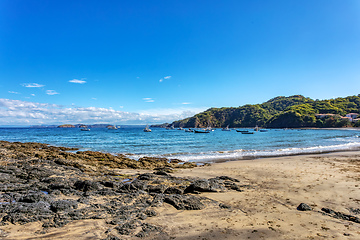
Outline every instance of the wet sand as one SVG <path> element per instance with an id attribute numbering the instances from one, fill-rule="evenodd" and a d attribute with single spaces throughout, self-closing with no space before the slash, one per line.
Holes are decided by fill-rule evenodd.
<path id="1" fill-rule="evenodd" d="M 169 204 L 165 203 L 156 208 L 157 216 L 146 218 L 145 222 L 162 227 L 163 234 L 150 235 L 142 239 L 293 239 L 360 239 L 360 224 L 326 215 L 321 209 L 325 208 L 359 217 L 360 199 L 360 152 L 343 152 L 327 154 L 307 155 L 249 160 L 235 161 L 213 164 L 209 166 L 187 169 L 178 169 L 172 175 L 178 177 L 191 177 L 208 178 L 225 175 L 239 180 L 244 192 L 230 191 L 215 193 L 201 193 L 200 195 L 228 205 L 231 208 L 221 208 L 210 205 L 201 210 L 177 210 Z M 104 231 L 113 231 L 103 220 L 79 220 L 68 224 L 63 227 L 50 229 L 46 234 L 33 234 L 41 229 L 41 224 L 35 222 L 22 225 L 9 225 L 1 226 L 0 239 L 101 239 L 106 237 Z M 299 211 L 296 207 L 301 203 L 305 203 L 312 207 L 313 211 Z M 152 172 L 151 170 L 118 170 L 124 173 L 140 173 Z M 113 234 L 121 239 L 140 239 L 119 234 Z M 7 237 L 1 237 L 5 232 Z"/>

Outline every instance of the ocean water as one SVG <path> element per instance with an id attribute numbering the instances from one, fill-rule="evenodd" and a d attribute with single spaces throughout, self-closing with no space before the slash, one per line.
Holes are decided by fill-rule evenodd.
<path id="1" fill-rule="evenodd" d="M 143 127 L 135 126 L 112 130 L 101 128 L 94 128 L 89 131 L 82 131 L 77 128 L 68 129 L 62 128 L 0 128 L 0 140 L 26 142 L 40 142 L 57 146 L 76 147 L 82 150 L 87 150 L 107 152 L 115 154 L 121 153 L 135 159 L 145 156 L 151 156 L 181 159 L 185 161 L 204 162 L 225 161 L 239 159 L 250 159 L 266 157 L 329 152 L 353 150 L 360 150 L 360 130 L 336 129 L 292 130 L 272 129 L 265 132 L 256 132 L 252 134 L 242 134 L 234 129 L 228 131 L 216 130 L 207 134 L 188 132 L 181 130 L 167 130 L 153 127 L 152 132 L 144 132 Z"/>

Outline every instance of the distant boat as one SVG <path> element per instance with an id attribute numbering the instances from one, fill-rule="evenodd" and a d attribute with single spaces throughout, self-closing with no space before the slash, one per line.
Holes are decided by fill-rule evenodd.
<path id="1" fill-rule="evenodd" d="M 151 128 L 150 130 L 148 125 L 146 125 L 145 129 L 142 130 L 145 132 L 151 132 Z"/>
<path id="2" fill-rule="evenodd" d="M 243 133 L 250 132 L 247 130 L 238 130 L 238 129 L 235 131 Z"/>
<path id="3" fill-rule="evenodd" d="M 214 131 L 214 129 L 213 128 L 209 126 L 210 127 L 205 128 L 205 130 L 211 132 L 209 131 Z"/>
<path id="4" fill-rule="evenodd" d="M 180 127 L 176 130 L 184 130 L 182 129 L 184 128 Z"/>
<path id="5" fill-rule="evenodd" d="M 267 132 L 269 130 L 261 129 L 258 131 L 263 132 Z"/>
<path id="6" fill-rule="evenodd" d="M 250 132 L 249 131 L 245 132 L 241 132 L 241 134 L 254 134 L 254 132 Z"/>
<path id="7" fill-rule="evenodd" d="M 82 130 L 80 131 L 90 131 L 90 129 L 86 127 L 84 127 L 80 129 Z"/>
<path id="8" fill-rule="evenodd" d="M 254 129 L 254 131 L 258 131 L 259 129 L 260 128 L 256 125 Z"/>
<path id="9" fill-rule="evenodd" d="M 208 129 L 202 129 L 198 130 L 194 130 L 195 133 L 210 133 L 210 130 Z"/>
<path id="10" fill-rule="evenodd" d="M 185 132 L 194 132 L 194 129 L 193 131 L 190 127 L 189 129 L 185 129 Z"/>
<path id="11" fill-rule="evenodd" d="M 113 125 L 109 125 L 108 124 L 107 129 L 114 130 L 119 129 L 115 126 Z"/>
<path id="12" fill-rule="evenodd" d="M 230 130 L 229 125 L 227 125 L 227 127 L 222 129 L 222 131 L 231 131 L 231 128 Z"/>

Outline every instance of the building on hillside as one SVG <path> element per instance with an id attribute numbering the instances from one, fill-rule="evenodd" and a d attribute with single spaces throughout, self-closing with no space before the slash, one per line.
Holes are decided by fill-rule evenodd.
<path id="1" fill-rule="evenodd" d="M 347 121 L 352 122 L 354 120 L 350 117 L 341 117 L 341 119 L 345 120 L 349 120 Z"/>
<path id="2" fill-rule="evenodd" d="M 350 113 L 346 114 L 346 116 L 347 117 L 351 118 L 351 122 L 352 121 L 358 117 L 360 115 L 357 113 Z"/>
<path id="3" fill-rule="evenodd" d="M 321 118 L 319 119 L 331 117 L 335 116 L 335 114 L 316 114 L 316 116 L 315 114 L 316 118 Z"/>

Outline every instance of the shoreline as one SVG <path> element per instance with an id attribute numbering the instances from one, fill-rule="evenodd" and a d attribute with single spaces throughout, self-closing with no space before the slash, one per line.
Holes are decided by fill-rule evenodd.
<path id="1" fill-rule="evenodd" d="M 203 193 L 203 195 L 222 202 L 231 206 L 231 210 L 217 211 L 213 209 L 201 213 L 191 212 L 177 213 L 167 206 L 163 206 L 163 215 L 160 219 L 156 219 L 157 223 L 166 225 L 168 230 L 173 232 L 176 239 L 196 239 L 200 236 L 207 239 L 309 239 L 333 238 L 338 239 L 360 239 L 360 223 L 354 223 L 327 215 L 321 210 L 326 207 L 335 211 L 360 217 L 360 212 L 354 213 L 355 209 L 359 210 L 360 196 L 360 151 L 354 151 L 344 152 L 268 158 L 253 160 L 241 160 L 214 164 L 203 169 L 198 168 L 181 170 L 176 175 L 181 177 L 190 175 L 205 178 L 220 174 L 225 174 L 240 180 L 243 185 L 249 188 L 243 192 L 217 194 L 211 193 Z M 301 203 L 307 203 L 313 211 L 300 211 L 296 209 Z M 183 233 L 188 237 L 180 237 Z M 194 219 L 189 224 L 188 219 Z"/>
<path id="2" fill-rule="evenodd" d="M 0 226 L 0 239 L 27 239 L 31 238 L 46 239 L 112 239 L 108 236 L 126 239 L 151 239 L 235 239 L 321 239 L 325 238 L 346 239 L 360 239 L 360 222 L 350 221 L 360 219 L 360 151 L 352 151 L 277 157 L 232 161 L 190 168 L 176 168 L 168 172 L 157 172 L 152 169 L 126 168 L 105 168 L 101 165 L 92 165 L 83 169 L 84 162 L 77 162 L 81 165 L 61 165 L 65 162 L 54 159 L 40 159 L 35 156 L 13 159 L 19 155 L 8 155 L 4 149 L 0 147 L 0 166 L 1 182 L 0 198 L 5 203 L 6 192 L 13 192 L 17 203 L 0 204 L 0 211 L 21 204 L 25 206 L 38 203 L 21 203 L 21 199 L 34 199 L 34 196 L 48 202 L 52 207 L 57 206 L 62 217 L 81 212 L 77 219 L 70 218 L 56 227 L 44 227 L 44 220 L 22 223 L 16 222 Z M 161 196 L 166 197 L 158 204 L 147 208 L 149 216 L 135 215 L 130 212 L 123 212 L 127 216 L 133 216 L 135 221 L 130 225 L 124 225 L 123 221 L 111 222 L 112 214 L 101 215 L 105 209 L 129 209 L 123 205 L 124 198 L 141 204 Z M 197 181 L 208 182 L 211 178 L 217 184 L 210 188 L 198 187 L 198 191 L 178 195 L 165 191 L 162 185 L 174 184 L 176 189 L 179 183 L 186 186 Z M 175 202 L 185 204 L 190 199 L 198 199 L 200 206 L 197 210 L 176 209 Z M 23 182 L 28 173 L 30 178 L 29 185 L 26 190 L 16 190 L 15 181 Z M 127 186 L 133 186 L 133 181 L 140 181 L 143 185 L 136 185 L 144 190 L 128 190 Z M 312 211 L 302 211 L 296 210 L 300 203 L 304 203 L 311 207 Z M 83 185 L 71 185 L 80 180 L 89 188 L 86 192 Z M 71 205 L 65 210 L 60 207 L 59 203 Z M 19 174 L 19 180 L 14 179 L 12 173 Z M 128 210 L 144 208 L 135 205 Z M 8 214 L 0 212 L 0 220 Z M 114 219 L 120 219 L 124 216 L 119 213 Z M 88 214 L 95 217 L 81 219 Z M 43 195 L 42 191 L 48 190 L 48 195 Z M 55 198 L 55 204 L 47 198 Z M 48 177 L 41 180 L 41 174 Z M 22 169 L 22 173 L 17 171 L 18 167 Z M 175 197 L 176 202 L 168 200 Z M 49 147 L 49 151 L 58 151 Z M 121 176 L 120 181 L 113 181 Z M 188 200 L 182 202 L 183 197 Z M 346 216 L 353 217 L 346 220 Z M 117 186 L 110 187 L 111 183 Z M 330 209 L 327 213 L 324 209 Z"/>

